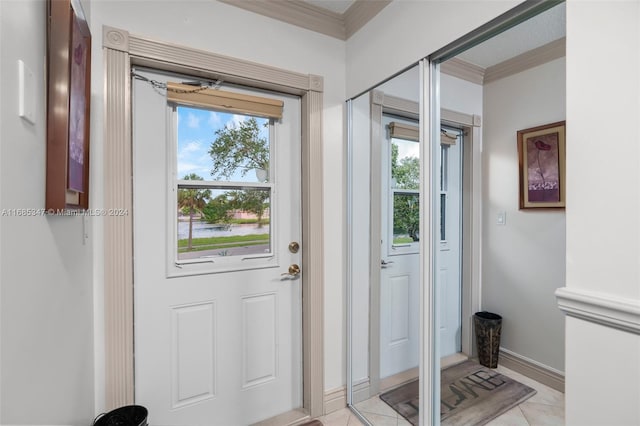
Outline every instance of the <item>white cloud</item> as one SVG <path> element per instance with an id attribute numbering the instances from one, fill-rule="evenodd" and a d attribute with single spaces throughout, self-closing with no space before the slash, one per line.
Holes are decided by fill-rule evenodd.
<path id="1" fill-rule="evenodd" d="M 217 128 L 222 124 L 222 120 L 219 113 L 215 112 L 216 111 L 211 111 L 209 114 L 208 124 L 213 128 Z"/>
<path id="2" fill-rule="evenodd" d="M 197 152 L 201 150 L 202 142 L 199 140 L 188 141 L 182 148 L 180 154 L 187 154 L 193 152 Z"/>
<path id="3" fill-rule="evenodd" d="M 408 157 L 412 157 L 419 158 L 419 143 L 410 141 L 399 141 L 398 146 L 398 160 Z"/>
<path id="4" fill-rule="evenodd" d="M 196 114 L 190 113 L 187 116 L 187 125 L 189 128 L 193 128 L 195 129 L 199 128 L 200 124 L 200 118 L 195 115 Z"/>
<path id="5" fill-rule="evenodd" d="M 225 127 L 229 129 L 232 128 L 237 128 L 242 123 L 246 120 L 248 119 L 248 117 L 244 115 L 233 114 L 231 118 L 225 125 Z"/>
<path id="6" fill-rule="evenodd" d="M 187 174 L 194 173 L 206 179 L 210 177 L 211 167 L 211 159 L 208 153 L 208 144 L 200 140 L 191 140 L 181 144 L 177 154 L 178 160 L 178 171 L 177 169 L 178 178 L 180 178 Z"/>

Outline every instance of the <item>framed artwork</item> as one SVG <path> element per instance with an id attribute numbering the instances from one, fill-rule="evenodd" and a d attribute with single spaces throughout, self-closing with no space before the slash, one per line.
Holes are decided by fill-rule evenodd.
<path id="1" fill-rule="evenodd" d="M 47 5 L 48 18 L 47 41 L 47 172 L 46 207 L 50 213 L 62 213 L 66 210 L 87 209 L 89 196 L 89 154 L 90 140 L 89 136 L 91 60 L 91 35 L 79 0 L 48 0 Z"/>
<path id="2" fill-rule="evenodd" d="M 565 208 L 565 121 L 540 126 L 517 131 L 517 137 L 519 161 L 519 196 L 520 209 L 547 208 Z"/>

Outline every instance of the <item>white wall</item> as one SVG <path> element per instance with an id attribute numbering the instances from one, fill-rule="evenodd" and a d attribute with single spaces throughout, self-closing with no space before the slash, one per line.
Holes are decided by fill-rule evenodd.
<path id="1" fill-rule="evenodd" d="M 470 115 L 483 115 L 483 86 L 445 74 L 441 73 L 440 78 L 440 98 L 441 108 Z M 475 142 L 479 144 L 480 140 Z"/>
<path id="2" fill-rule="evenodd" d="M 567 5 L 567 226 L 567 286 L 569 290 L 588 291 L 608 297 L 621 298 L 631 305 L 640 306 L 640 153 L 640 3 L 636 1 L 590 2 L 569 1 Z M 568 317 L 566 327 L 566 425 L 640 425 L 640 336 Z"/>
<path id="3" fill-rule="evenodd" d="M 561 210 L 519 210 L 518 159 L 516 136 L 518 130 L 565 120 L 565 59 L 561 58 L 511 76 L 484 85 L 483 154 L 483 203 L 482 308 L 503 315 L 501 347 L 560 371 L 564 371 L 564 317 L 557 307 L 554 291 L 565 284 L 565 212 Z M 506 212 L 506 226 L 496 225 L 498 212 Z"/>
<path id="4" fill-rule="evenodd" d="M 344 254 L 343 239 L 335 237 L 343 234 L 343 199 L 344 175 L 340 166 L 343 155 L 343 114 L 345 95 L 345 42 L 260 16 L 216 1 L 126 1 L 94 1 L 91 9 L 92 33 L 96 34 L 93 52 L 93 90 L 98 106 L 92 110 L 93 135 L 92 153 L 94 202 L 98 205 L 102 203 L 104 182 L 102 178 L 103 126 L 101 105 L 103 101 L 102 89 L 103 83 L 101 37 L 103 25 L 124 29 L 134 34 L 304 73 L 316 74 L 324 77 L 324 99 L 323 132 L 324 146 L 325 288 L 325 389 L 332 389 L 344 385 L 345 368 Z M 94 255 L 96 291 L 95 303 L 96 319 L 96 402 L 98 410 L 104 403 L 103 317 L 103 264 L 102 240 L 98 239 Z M 95 234 L 102 235 L 101 223 Z"/>
<path id="5" fill-rule="evenodd" d="M 382 84 L 381 84 L 375 89 L 383 92 L 387 95 L 393 96 L 416 102 L 419 102 L 420 88 L 420 83 L 419 66 L 416 65 Z"/>
<path id="6" fill-rule="evenodd" d="M 46 135 L 44 68 L 46 32 L 45 1 L 0 1 L 0 38 L 2 89 L 0 112 L 2 123 L 0 130 L 0 205 L 5 213 L 0 219 L 2 237 L 0 245 L 1 321 L 0 337 L 2 374 L 0 407 L 2 424 L 90 424 L 94 416 L 93 383 L 92 269 L 90 244 L 83 245 L 83 217 L 10 216 L 10 209 L 43 209 L 45 200 Z M 35 73 L 36 124 L 32 125 L 18 118 L 17 62 L 20 58 Z"/>
<path id="7" fill-rule="evenodd" d="M 484 0 L 480 1 L 462 0 L 436 0 L 420 1 L 396 0 L 383 9 L 377 16 L 350 38 L 347 42 L 347 94 L 349 98 L 372 87 L 391 75 L 427 56 L 463 35 L 516 6 L 521 1 L 503 0 Z"/>

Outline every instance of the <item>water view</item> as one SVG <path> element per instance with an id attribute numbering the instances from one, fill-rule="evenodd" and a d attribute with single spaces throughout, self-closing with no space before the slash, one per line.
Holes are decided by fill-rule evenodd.
<path id="1" fill-rule="evenodd" d="M 227 225 L 217 224 L 210 224 L 205 222 L 195 221 L 193 223 L 192 238 L 202 238 L 219 237 L 243 235 L 258 234 L 270 234 L 269 224 L 263 224 L 261 228 L 256 224 L 231 224 Z M 189 221 L 178 221 L 178 238 L 179 240 L 188 238 L 189 228 Z"/>
<path id="2" fill-rule="evenodd" d="M 188 240 L 189 226 L 189 221 L 178 221 L 178 259 L 195 259 L 205 257 L 233 256 L 269 253 L 270 247 L 270 229 L 269 224 L 264 224 L 260 227 L 256 224 L 213 224 L 197 221 L 193 221 L 192 240 Z"/>

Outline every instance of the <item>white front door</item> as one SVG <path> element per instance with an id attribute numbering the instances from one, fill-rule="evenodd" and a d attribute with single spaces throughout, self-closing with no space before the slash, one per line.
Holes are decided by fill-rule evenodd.
<path id="1" fill-rule="evenodd" d="M 419 366 L 419 288 L 420 283 L 419 260 L 419 142 L 391 137 L 388 127 L 391 122 L 399 122 L 406 125 L 417 126 L 417 123 L 394 117 L 383 116 L 383 130 L 381 176 L 382 189 L 381 200 L 382 211 L 381 216 L 381 255 L 382 261 L 380 277 L 380 378 L 386 378 Z"/>
<path id="2" fill-rule="evenodd" d="M 266 119 L 168 103 L 163 91 L 143 79 L 179 82 L 192 79 L 136 70 L 144 78 L 133 81 L 134 219 L 135 390 L 135 402 L 148 408 L 151 425 L 247 425 L 302 406 L 302 371 L 301 276 L 289 265 L 300 265 L 302 253 L 288 246 L 295 241 L 301 248 L 300 199 L 300 100 L 295 97 L 224 86 L 221 90 L 240 92 L 285 101 L 282 120 Z"/>
<path id="3" fill-rule="evenodd" d="M 461 176 L 462 152 L 462 130 L 442 126 L 449 138 L 443 137 L 453 143 L 440 145 L 440 206 L 438 274 L 436 280 L 438 296 L 440 319 L 440 356 L 444 357 L 461 351 L 461 212 L 462 181 Z"/>

